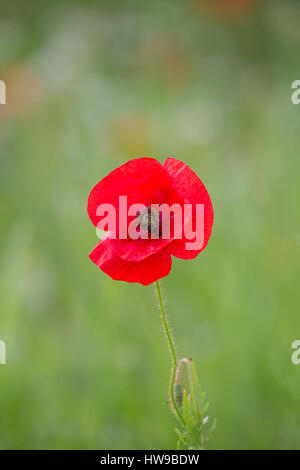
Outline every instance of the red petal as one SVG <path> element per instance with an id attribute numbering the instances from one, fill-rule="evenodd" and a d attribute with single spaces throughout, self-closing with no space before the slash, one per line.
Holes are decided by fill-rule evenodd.
<path id="1" fill-rule="evenodd" d="M 204 185 L 197 175 L 193 172 L 189 166 L 178 160 L 173 158 L 168 158 L 163 165 L 169 175 L 173 187 L 180 198 L 185 200 L 193 205 L 193 209 L 195 204 L 204 204 L 204 244 L 200 250 L 187 250 L 185 246 L 187 241 L 188 242 L 192 241 L 184 239 L 172 241 L 167 248 L 170 254 L 182 259 L 191 259 L 196 257 L 206 246 L 211 234 L 214 216 L 212 203 L 208 193 Z"/>
<path id="2" fill-rule="evenodd" d="M 119 196 L 127 196 L 128 207 L 132 204 L 137 203 L 141 203 L 147 206 L 153 202 L 161 203 L 168 200 L 168 192 L 170 185 L 167 175 L 162 165 L 156 160 L 152 158 L 138 158 L 129 161 L 111 172 L 94 187 L 89 196 L 87 209 L 92 223 L 96 226 L 102 217 L 95 214 L 99 205 L 108 203 L 114 206 L 118 215 L 119 201 Z"/>
<path id="3" fill-rule="evenodd" d="M 118 248 L 118 254 L 121 259 L 134 262 L 139 262 L 156 253 L 164 248 L 171 243 L 171 239 L 152 239 L 150 238 L 146 240 L 145 239 L 131 240 L 116 240 L 116 245 Z"/>
<path id="4" fill-rule="evenodd" d="M 138 262 L 133 262 L 122 260 L 118 255 L 115 244 L 115 240 L 111 240 L 107 237 L 99 242 L 89 256 L 92 261 L 105 273 L 109 275 L 112 279 L 138 283 L 144 285 L 148 285 L 157 280 L 168 275 L 171 269 L 172 262 L 171 257 L 164 249 L 153 255 L 148 257 L 142 261 Z"/>

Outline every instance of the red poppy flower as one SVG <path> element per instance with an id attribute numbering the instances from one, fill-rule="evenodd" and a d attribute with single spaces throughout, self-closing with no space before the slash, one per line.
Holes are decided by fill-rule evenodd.
<path id="1" fill-rule="evenodd" d="M 97 227 L 104 219 L 103 214 L 99 215 L 99 206 L 110 204 L 115 210 L 117 217 L 114 231 L 107 232 L 105 236 L 96 246 L 89 256 L 96 265 L 113 279 L 139 283 L 147 285 L 169 274 L 172 263 L 171 255 L 183 259 L 193 259 L 205 248 L 210 237 L 213 223 L 213 207 L 208 193 L 204 185 L 195 173 L 184 163 L 173 158 L 168 158 L 163 165 L 153 158 L 138 158 L 129 161 L 113 171 L 103 179 L 94 187 L 89 196 L 87 210 L 92 223 Z M 182 229 L 181 237 L 172 218 L 171 223 L 171 229 L 168 238 L 163 237 L 159 227 L 156 238 L 139 239 L 124 238 L 124 227 L 120 223 L 120 212 L 119 208 L 120 196 L 127 196 L 127 206 L 134 204 L 143 204 L 146 208 L 150 208 L 152 204 L 167 204 L 169 208 L 175 203 L 183 208 L 181 221 L 184 227 L 189 221 L 194 231 L 200 229 L 197 225 L 197 205 L 203 205 L 203 241 L 201 246 L 196 249 L 187 249 L 188 244 L 191 240 Z M 151 208 L 145 223 L 143 218 L 145 215 L 138 212 L 133 216 L 127 218 L 126 233 L 131 221 L 137 219 L 144 230 L 149 230 L 149 220 L 154 222 L 155 216 Z M 189 206 L 191 210 L 186 217 L 183 207 Z M 161 221 L 159 217 L 156 221 L 160 228 Z"/>

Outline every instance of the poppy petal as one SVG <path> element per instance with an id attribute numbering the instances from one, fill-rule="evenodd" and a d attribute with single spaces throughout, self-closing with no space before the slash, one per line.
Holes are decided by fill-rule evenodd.
<path id="1" fill-rule="evenodd" d="M 168 158 L 163 165 L 169 176 L 173 187 L 180 198 L 193 205 L 193 218 L 196 204 L 204 204 L 204 242 L 200 250 L 195 250 L 187 249 L 185 245 L 193 240 L 188 240 L 184 237 L 180 240 L 175 240 L 170 243 L 167 248 L 170 254 L 181 259 L 194 259 L 206 246 L 210 237 L 212 229 L 214 215 L 212 203 L 208 193 L 204 185 L 200 179 L 191 169 L 188 165 L 174 158 Z"/>
<path id="2" fill-rule="evenodd" d="M 171 257 L 164 249 L 154 254 L 139 262 L 132 262 L 121 259 L 118 255 L 115 243 L 115 240 L 110 240 L 108 237 L 99 242 L 89 256 L 92 261 L 105 273 L 115 280 L 120 280 L 128 282 L 139 283 L 143 285 L 148 285 L 159 279 L 168 275 L 171 269 L 172 262 Z"/>
<path id="3" fill-rule="evenodd" d="M 127 196 L 127 206 L 137 203 L 148 205 L 154 201 L 158 203 L 165 202 L 168 198 L 168 193 L 170 186 L 170 182 L 162 165 L 156 160 L 152 158 L 138 158 L 129 161 L 111 172 L 94 187 L 89 196 L 87 210 L 92 223 L 96 226 L 103 217 L 97 215 L 97 209 L 102 204 L 111 204 L 115 208 L 117 215 L 119 210 L 119 196 Z"/>
<path id="4" fill-rule="evenodd" d="M 118 253 L 120 258 L 124 260 L 135 262 L 139 262 L 145 259 L 166 247 L 173 240 L 169 239 L 152 239 L 148 239 L 128 240 L 116 240 L 116 245 L 118 245 Z"/>

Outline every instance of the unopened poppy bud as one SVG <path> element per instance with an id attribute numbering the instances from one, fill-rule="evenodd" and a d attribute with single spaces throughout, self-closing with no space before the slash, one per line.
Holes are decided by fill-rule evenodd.
<path id="1" fill-rule="evenodd" d="M 183 396 L 184 388 L 182 384 L 182 374 L 184 366 L 189 362 L 186 358 L 183 358 L 178 362 L 175 374 L 174 387 L 174 396 L 176 404 L 180 407 L 182 407 L 183 400 Z"/>
<path id="2" fill-rule="evenodd" d="M 183 385 L 180 383 L 175 383 L 174 386 L 174 396 L 176 404 L 181 408 L 182 407 L 183 399 Z"/>

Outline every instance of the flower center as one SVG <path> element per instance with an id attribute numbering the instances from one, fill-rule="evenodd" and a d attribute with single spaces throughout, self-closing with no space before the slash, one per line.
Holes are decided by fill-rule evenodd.
<path id="1" fill-rule="evenodd" d="M 161 234 L 161 221 L 160 212 L 156 210 L 151 209 L 150 205 L 146 208 L 148 209 L 138 213 L 137 216 L 138 226 L 140 227 L 141 231 L 144 231 L 151 235 L 152 234 L 156 236 L 160 236 Z"/>

